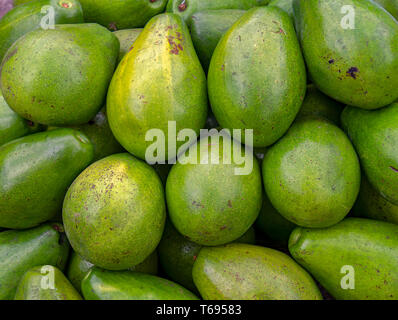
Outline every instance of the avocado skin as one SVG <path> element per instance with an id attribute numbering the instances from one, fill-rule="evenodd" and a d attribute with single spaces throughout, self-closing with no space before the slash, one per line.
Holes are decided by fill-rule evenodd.
<path id="1" fill-rule="evenodd" d="M 0 300 L 9 300 L 14 298 L 15 292 L 19 281 L 23 274 L 31 268 L 38 265 L 49 264 L 63 270 L 66 264 L 69 250 L 69 244 L 63 230 L 62 225 L 55 223 L 47 223 L 32 229 L 19 231 L 20 230 L 11 230 L 0 232 Z"/>
<path id="2" fill-rule="evenodd" d="M 310 77 L 317 88 L 327 95 L 344 104 L 366 109 L 377 109 L 390 104 L 398 98 L 398 72 L 398 21 L 373 1 L 349 0 L 320 1 L 316 0 L 296 0 L 293 4 L 296 28 Z M 345 15 L 340 12 L 345 5 L 355 8 L 355 29 L 348 29 L 341 26 Z"/>
<path id="3" fill-rule="evenodd" d="M 58 129 L 34 134 L 14 140 L 0 147 L 0 226 L 13 229 L 24 229 L 33 227 L 52 218 L 61 210 L 64 197 L 69 186 L 78 175 L 92 162 L 94 155 L 93 146 L 86 136 L 80 132 L 70 129 Z"/>
<path id="4" fill-rule="evenodd" d="M 119 42 L 115 35 L 100 25 L 94 24 L 66 24 L 62 25 L 56 25 L 54 29 L 45 30 L 41 29 L 30 32 L 15 42 L 7 52 L 1 66 L 1 73 L 0 84 L 3 95 L 10 108 L 26 119 L 43 124 L 54 126 L 63 126 L 78 125 L 86 123 L 94 117 L 104 104 L 108 86 L 114 71 L 119 53 Z"/>
<path id="5" fill-rule="evenodd" d="M 298 114 L 296 118 L 297 119 L 308 116 L 312 116 L 323 117 L 331 121 L 338 126 L 340 125 L 340 115 L 344 108 L 344 106 L 338 102 L 333 100 L 324 94 L 320 91 L 312 84 L 307 86 L 307 92 L 304 101 Z"/>
<path id="6" fill-rule="evenodd" d="M 41 28 L 40 22 L 49 12 L 41 13 L 43 6 L 51 6 L 54 10 L 54 20 L 55 24 L 67 24 L 84 23 L 83 14 L 81 6 L 79 2 L 75 0 L 64 1 L 72 5 L 67 8 L 64 7 L 60 4 L 61 0 L 36 0 L 14 8 L 0 19 L 0 62 L 1 62 L 7 51 L 15 41 L 30 31 Z"/>
<path id="7" fill-rule="evenodd" d="M 7 104 L 0 90 L 0 146 L 8 142 L 21 137 L 38 132 L 45 130 L 45 126 L 31 122 L 21 117 L 12 110 Z"/>
<path id="8" fill-rule="evenodd" d="M 207 71 L 209 67 L 211 58 L 218 43 L 221 38 L 236 21 L 244 15 L 247 11 L 232 9 L 226 9 L 222 10 L 212 10 L 197 12 L 188 19 L 187 24 L 190 30 L 192 40 L 199 58 L 204 69 Z"/>
<path id="9" fill-rule="evenodd" d="M 206 247 L 202 248 L 194 264 L 192 273 L 194 282 L 204 300 L 322 300 L 322 296 L 314 281 L 308 273 L 286 254 L 273 249 L 245 244 L 230 244 L 218 247 Z"/>
<path id="10" fill-rule="evenodd" d="M 94 267 L 82 281 L 82 289 L 83 295 L 86 300 L 199 300 L 196 296 L 186 289 L 177 284 L 165 279 L 155 276 L 142 273 L 127 271 L 109 271 Z"/>
<path id="11" fill-rule="evenodd" d="M 286 135 L 268 150 L 263 161 L 262 167 L 263 179 L 266 193 L 275 209 L 285 218 L 294 223 L 301 226 L 317 228 L 330 226 L 339 222 L 346 216 L 353 206 L 360 190 L 360 165 L 353 146 L 343 131 L 329 121 L 323 118 L 306 117 L 295 122 Z"/>
<path id="12" fill-rule="evenodd" d="M 288 13 L 291 18 L 293 18 L 293 1 L 295 0 L 272 0 L 271 2 L 270 0 L 269 6 L 274 6 L 278 7 Z"/>
<path id="13" fill-rule="evenodd" d="M 17 288 L 14 300 L 82 300 L 82 298 L 73 286 L 61 271 L 57 268 L 52 266 L 47 265 L 45 266 L 37 266 L 27 271 L 21 279 Z M 49 275 L 49 272 L 53 272 L 54 278 L 54 288 L 42 288 L 42 282 L 43 276 Z"/>
<path id="14" fill-rule="evenodd" d="M 84 14 L 84 18 L 86 22 L 96 22 L 114 31 L 122 29 L 126 29 L 143 27 L 152 17 L 163 12 L 167 3 L 167 0 L 114 0 L 111 1 L 107 0 L 80 0 Z"/>
<path id="15" fill-rule="evenodd" d="M 123 59 L 119 65 L 113 77 L 108 91 L 107 104 L 107 112 L 110 126 L 116 138 L 128 152 L 140 158 L 145 160 L 147 149 L 154 143 L 146 139 L 149 129 L 160 129 L 165 135 L 166 148 L 168 144 L 168 127 L 169 121 L 175 121 L 177 134 L 183 129 L 193 129 L 198 136 L 200 129 L 204 128 L 208 108 L 206 88 L 206 77 L 198 59 L 191 40 L 187 26 L 179 16 L 170 13 L 156 16 L 150 20 L 134 44 L 133 48 Z M 163 152 L 159 151 L 157 155 L 167 161 L 173 159 L 177 156 L 176 152 L 168 153 L 169 147 Z M 177 150 L 184 142 L 177 142 Z M 150 77 L 141 77 L 147 73 Z"/>
<path id="16" fill-rule="evenodd" d="M 76 289 L 81 293 L 81 283 L 84 278 L 94 265 L 80 256 L 74 251 L 72 251 L 67 270 L 67 276 L 70 281 Z M 158 256 L 156 251 L 155 251 L 150 255 L 141 263 L 135 266 L 129 268 L 130 271 L 146 273 L 156 275 L 158 271 Z"/>
<path id="17" fill-rule="evenodd" d="M 218 122 L 223 128 L 234 129 L 253 129 L 254 138 L 253 147 L 266 147 L 276 142 L 288 129 L 298 113 L 304 99 L 306 88 L 306 74 L 304 61 L 292 22 L 287 13 L 276 7 L 260 7 L 251 9 L 244 15 L 224 34 L 213 53 L 208 74 L 208 89 L 211 108 Z"/>
<path id="18" fill-rule="evenodd" d="M 398 226 L 390 223 L 360 218 L 348 218 L 331 227 L 323 229 L 315 229 L 297 228 L 292 232 L 289 242 L 289 250 L 294 259 L 311 273 L 318 282 L 336 299 L 351 300 L 390 300 L 396 300 L 398 296 Z M 355 273 L 355 290 L 341 288 L 341 281 L 345 274 L 340 271 L 343 266 L 353 266 Z"/>
<path id="19" fill-rule="evenodd" d="M 169 216 L 173 224 L 179 232 L 190 240 L 202 245 L 213 246 L 224 244 L 235 240 L 242 236 L 252 225 L 255 221 L 261 208 L 262 192 L 261 175 L 259 165 L 250 152 L 242 148 L 241 152 L 253 165 L 252 169 L 247 175 L 236 175 L 236 170 L 242 168 L 245 164 L 238 164 L 234 154 L 241 145 L 229 136 L 218 133 L 207 140 L 203 138 L 189 148 L 184 155 L 187 163 L 181 163 L 182 155 L 178 158 L 177 162 L 172 168 L 166 181 L 166 196 Z M 208 164 L 203 164 L 203 159 L 207 159 Z M 224 156 L 224 150 L 229 150 Z M 223 161 L 227 158 L 231 161 Z"/>
<path id="20" fill-rule="evenodd" d="M 120 45 L 120 50 L 119 54 L 118 63 L 120 63 L 120 62 L 124 56 L 128 53 L 133 44 L 138 37 L 142 31 L 144 29 L 126 29 L 124 30 L 119 30 L 114 32 L 114 35 L 118 38 Z"/>
<path id="21" fill-rule="evenodd" d="M 196 293 L 197 290 L 193 282 L 192 275 L 192 268 L 202 246 L 191 241 L 182 236 L 175 228 L 169 220 L 167 220 L 162 239 L 158 247 L 158 251 L 160 263 L 167 276 L 172 280 L 180 284 L 184 287 Z M 255 244 L 255 232 L 253 228 L 251 228 L 241 237 L 233 242 Z"/>
<path id="22" fill-rule="evenodd" d="M 93 264 L 102 268 L 112 270 L 125 270 L 144 261 L 156 248 L 162 236 L 166 215 L 164 190 L 160 179 L 152 167 L 128 154 L 124 153 L 112 155 L 96 162 L 83 171 L 74 181 L 66 194 L 63 206 L 63 219 L 66 233 L 73 249 L 84 258 Z"/>
<path id="23" fill-rule="evenodd" d="M 385 9 L 397 20 L 398 20 L 398 1 L 396 0 L 375 0 L 373 1 L 379 4 Z"/>
<path id="24" fill-rule="evenodd" d="M 179 15 L 186 21 L 195 13 L 202 11 L 209 10 L 235 9 L 246 10 L 250 9 L 256 6 L 263 6 L 268 4 L 269 0 L 242 0 L 238 1 L 234 0 L 169 0 L 168 2 L 166 12 L 172 12 Z"/>
<path id="25" fill-rule="evenodd" d="M 381 196 L 370 184 L 365 175 L 362 175 L 360 192 L 352 211 L 358 217 L 380 220 L 393 223 L 398 224 L 398 206 L 391 203 Z"/>
<path id="26" fill-rule="evenodd" d="M 393 204 L 398 205 L 398 151 L 396 146 L 398 145 L 398 102 L 387 107 L 373 111 L 362 110 L 358 108 L 346 107 L 341 116 L 342 126 L 351 140 L 361 161 L 362 168 L 366 175 L 371 185 L 387 200 Z"/>

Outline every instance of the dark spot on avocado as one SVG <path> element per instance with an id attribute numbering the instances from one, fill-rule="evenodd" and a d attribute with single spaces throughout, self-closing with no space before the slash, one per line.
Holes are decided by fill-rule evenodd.
<path id="1" fill-rule="evenodd" d="M 398 169 L 392 166 L 390 166 L 390 170 L 391 169 L 396 172 L 398 172 Z"/>
<path id="2" fill-rule="evenodd" d="M 232 208 L 232 204 L 231 200 L 228 200 L 228 207 Z"/>
<path id="3" fill-rule="evenodd" d="M 356 78 L 357 75 L 355 74 L 359 72 L 359 69 L 356 67 L 352 67 L 347 71 L 347 75 L 351 76 L 353 79 L 357 79 Z"/>
<path id="4" fill-rule="evenodd" d="M 273 31 L 273 33 L 278 34 L 284 34 L 285 35 L 286 34 L 285 31 L 281 28 L 280 27 L 278 31 Z"/>
<path id="5" fill-rule="evenodd" d="M 220 230 L 224 230 L 228 227 L 224 225 L 225 226 L 220 227 Z"/>
<path id="6" fill-rule="evenodd" d="M 224 71 L 225 69 L 225 65 L 222 65 L 221 67 L 221 71 Z"/>
<path id="7" fill-rule="evenodd" d="M 148 0 L 152 3 L 153 3 L 157 1 L 158 0 Z"/>
<path id="8" fill-rule="evenodd" d="M 328 61 L 330 65 L 331 64 L 332 64 L 336 61 L 333 59 L 331 59 Z"/>
<path id="9" fill-rule="evenodd" d="M 34 126 L 34 122 L 33 122 L 29 120 L 26 121 L 26 122 L 28 126 L 33 127 Z"/>
<path id="10" fill-rule="evenodd" d="M 178 7 L 179 11 L 182 12 L 186 10 L 187 6 L 185 2 L 185 0 L 183 0 L 183 1 Z"/>
<path id="11" fill-rule="evenodd" d="M 117 31 L 117 27 L 115 22 L 110 22 L 108 27 L 110 30 Z"/>

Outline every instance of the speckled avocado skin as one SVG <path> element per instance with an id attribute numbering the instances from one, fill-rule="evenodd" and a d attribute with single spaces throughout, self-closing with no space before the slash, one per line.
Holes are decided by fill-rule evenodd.
<path id="1" fill-rule="evenodd" d="M 23 276 L 19 282 L 14 299 L 15 300 L 82 300 L 82 298 L 73 286 L 61 271 L 57 268 L 49 265 L 37 266 L 27 271 Z M 43 281 L 47 279 L 42 277 L 47 277 L 52 274 L 54 281 L 54 288 L 43 288 Z"/>
<path id="2" fill-rule="evenodd" d="M 96 22 L 112 30 L 117 30 L 142 27 L 154 16 L 163 12 L 167 3 L 167 0 L 111 0 L 113 1 L 105 0 L 79 0 L 83 8 L 84 16 L 86 22 Z"/>
<path id="3" fill-rule="evenodd" d="M 396 20 L 398 20 L 398 1 L 396 0 L 374 0 L 375 2 L 379 4 L 383 7 L 392 15 L 393 15 Z"/>
<path id="4" fill-rule="evenodd" d="M 142 31 L 144 29 L 127 29 L 123 30 L 119 30 L 114 32 L 114 35 L 118 38 L 120 45 L 120 50 L 119 54 L 118 63 L 120 63 L 120 62 L 124 56 L 128 53 L 130 49 Z"/>
<path id="5" fill-rule="evenodd" d="M 186 289 L 179 285 L 170 281 L 156 276 L 140 273 L 136 273 L 128 271 L 107 271 L 94 267 L 89 273 L 82 282 L 82 292 L 86 300 L 199 300 L 196 296 Z"/>
<path id="6" fill-rule="evenodd" d="M 46 128 L 42 125 L 34 123 L 25 119 L 21 117 L 10 108 L 9 107 L 3 97 L 0 90 L 0 146 L 8 142 L 21 137 L 34 133 L 42 131 Z"/>
<path id="7" fill-rule="evenodd" d="M 160 129 L 165 135 L 166 148 L 168 144 L 168 121 L 176 121 L 176 132 L 186 128 L 193 129 L 198 135 L 200 129 L 204 127 L 207 111 L 206 78 L 193 46 L 188 29 L 183 21 L 179 16 L 172 14 L 161 14 L 150 20 L 134 44 L 133 48 L 125 57 L 119 65 L 114 75 L 108 91 L 107 106 L 107 112 L 110 125 L 116 138 L 127 151 L 144 160 L 147 148 L 155 142 L 146 139 L 148 131 L 152 129 Z M 164 156 L 166 160 L 175 158 L 177 154 L 168 152 L 169 148 L 163 153 L 159 151 L 159 156 Z M 177 142 L 177 148 L 184 143 Z M 144 74 L 151 75 L 143 78 Z"/>
<path id="8" fill-rule="evenodd" d="M 0 232 L 0 300 L 13 299 L 19 280 L 27 270 L 36 266 L 46 264 L 52 265 L 62 270 L 64 269 L 67 260 L 69 249 L 69 245 L 61 225 L 54 223 L 48 223 L 32 229 L 20 231 L 14 230 Z"/>
<path id="9" fill-rule="evenodd" d="M 271 2 L 270 0 L 269 6 L 274 6 L 278 7 L 288 13 L 291 18 L 293 18 L 293 1 L 295 0 L 272 0 Z"/>
<path id="10" fill-rule="evenodd" d="M 371 186 L 366 177 L 367 176 L 362 175 L 360 192 L 357 200 L 353 208 L 353 212 L 356 216 L 366 218 L 385 221 L 393 223 L 398 224 L 398 205 L 395 205 L 388 201 L 384 198 Z"/>
<path id="11" fill-rule="evenodd" d="M 352 300 L 382 300 L 386 299 L 397 300 L 398 294 L 398 226 L 387 222 L 356 218 L 347 218 L 333 227 L 322 229 L 313 229 L 297 228 L 292 232 L 289 242 L 289 250 L 294 259 L 311 273 L 320 284 L 337 299 Z M 355 289 L 343 289 L 341 285 L 342 279 L 348 271 L 341 272 L 342 266 L 353 266 L 355 275 Z"/>
<path id="12" fill-rule="evenodd" d="M 357 108 L 347 107 L 343 112 L 341 117 L 342 125 L 347 134 L 350 138 L 359 156 L 363 170 L 372 186 L 386 199 L 396 205 L 398 205 L 398 151 L 397 147 L 398 143 L 398 103 L 394 103 L 389 106 L 380 110 L 372 111 L 362 110 Z"/>
<path id="13" fill-rule="evenodd" d="M 76 253 L 77 252 L 72 251 L 67 270 L 67 276 L 70 281 L 77 290 L 81 293 L 81 283 L 84 278 L 94 265 L 83 258 Z M 158 258 L 157 251 L 155 251 L 147 257 L 143 262 L 135 266 L 129 268 L 130 271 L 146 273 L 156 275 L 158 271 Z"/>
<path id="14" fill-rule="evenodd" d="M 33 227 L 52 218 L 61 210 L 64 197 L 68 188 L 73 181 L 92 161 L 94 156 L 93 145 L 83 133 L 70 129 L 58 129 L 34 134 L 14 140 L 0 147 L 0 226 L 5 228 L 22 229 Z"/>
<path id="15" fill-rule="evenodd" d="M 208 74 L 208 87 L 210 103 L 215 116 L 222 127 L 232 129 L 253 129 L 254 136 L 253 147 L 266 147 L 277 141 L 287 130 L 296 116 L 304 99 L 306 88 L 306 74 L 304 62 L 294 28 L 291 20 L 287 14 L 277 7 L 261 7 L 250 10 L 234 24 L 222 38 L 214 52 Z"/>
<path id="16" fill-rule="evenodd" d="M 342 220 L 352 208 L 359 192 L 360 184 L 360 167 L 357 155 L 351 143 L 343 131 L 326 119 L 308 117 L 295 122 L 286 135 L 268 150 L 263 161 L 263 179 L 266 192 L 272 204 L 279 213 L 287 219 L 296 224 L 301 226 L 318 228 L 330 226 Z"/>
<path id="17" fill-rule="evenodd" d="M 125 270 L 144 261 L 155 249 L 161 238 L 164 226 L 166 214 L 163 186 L 156 172 L 150 166 L 128 154 L 116 154 L 100 160 L 90 166 L 78 176 L 69 189 L 64 200 L 63 211 L 63 219 L 66 233 L 74 250 L 86 260 L 99 267 L 111 270 Z"/>
<path id="18" fill-rule="evenodd" d="M 56 25 L 54 29 L 32 31 L 16 41 L 7 52 L 1 66 L 0 86 L 4 97 L 10 107 L 23 117 L 34 122 L 55 126 L 83 124 L 92 119 L 101 108 L 105 100 L 106 92 L 114 70 L 119 52 L 119 43 L 116 37 L 109 31 L 103 27 L 96 24 L 74 24 L 72 25 Z"/>
<path id="19" fill-rule="evenodd" d="M 191 241 L 182 236 L 174 227 L 170 221 L 167 221 L 162 239 L 158 247 L 159 259 L 163 269 L 170 279 L 180 284 L 191 291 L 197 291 L 192 278 L 192 268 L 202 246 Z M 255 232 L 253 228 L 250 228 L 242 237 L 234 241 L 238 243 L 246 243 L 255 244 Z"/>
<path id="20" fill-rule="evenodd" d="M 203 67 L 207 71 L 214 51 L 220 39 L 236 21 L 247 12 L 243 10 L 231 9 L 225 9 L 223 10 L 210 10 L 197 12 L 189 18 L 187 22 L 191 35 L 194 46 Z"/>
<path id="21" fill-rule="evenodd" d="M 372 1 L 348 0 L 321 1 L 317 0 L 294 0 L 294 13 L 297 30 L 310 77 L 318 88 L 327 95 L 342 103 L 366 109 L 376 109 L 390 104 L 398 98 L 398 72 L 398 21 Z M 355 30 L 345 22 L 348 13 L 341 13 L 343 6 L 350 6 L 355 8 Z"/>
<path id="22" fill-rule="evenodd" d="M 16 40 L 32 30 L 41 28 L 41 21 L 49 13 L 45 9 L 42 13 L 42 8 L 46 6 L 51 6 L 54 11 L 54 20 L 55 24 L 67 24 L 82 23 L 84 22 L 82 9 L 79 1 L 73 0 L 36 0 L 15 8 L 10 11 L 0 19 L 0 62 L 7 51 Z M 45 18 L 44 22 L 48 22 Z"/>
<path id="23" fill-rule="evenodd" d="M 193 268 L 193 279 L 201 295 L 204 300 L 322 300 L 322 296 L 314 281 L 309 274 L 292 259 L 284 253 L 268 248 L 244 244 L 230 244 L 223 246 L 210 248 L 206 247 L 201 250 Z"/>
<path id="24" fill-rule="evenodd" d="M 314 116 L 323 117 L 331 121 L 339 127 L 340 121 L 340 116 L 342 111 L 345 106 L 325 95 L 320 91 L 312 84 L 307 86 L 307 92 L 304 101 L 298 114 L 296 119 L 308 116 Z"/>
<path id="25" fill-rule="evenodd" d="M 229 136 L 223 138 L 220 133 L 217 139 L 203 139 L 191 146 L 184 155 L 187 159 L 186 163 L 182 163 L 181 156 L 170 172 L 166 184 L 166 194 L 169 216 L 173 224 L 179 232 L 190 240 L 202 245 L 212 246 L 224 244 L 235 240 L 243 235 L 255 221 L 261 208 L 262 192 L 260 167 L 249 151 L 246 155 L 248 161 L 253 161 L 253 169 L 246 175 L 236 175 L 236 169 L 244 167 L 244 164 L 237 164 L 237 159 L 233 154 L 238 146 L 237 142 L 231 140 Z M 203 159 L 207 159 L 207 164 L 203 163 Z M 224 150 L 229 150 L 224 154 Z"/>

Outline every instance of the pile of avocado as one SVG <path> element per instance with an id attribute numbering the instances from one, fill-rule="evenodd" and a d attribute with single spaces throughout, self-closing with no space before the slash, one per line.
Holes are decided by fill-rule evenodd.
<path id="1" fill-rule="evenodd" d="M 0 19 L 0 300 L 262 300 L 379 299 L 398 300 L 398 0 L 14 0 L 15 7 Z M 164 133 L 164 148 L 155 149 L 154 155 L 165 161 L 148 161 L 155 138 L 153 129 Z"/>

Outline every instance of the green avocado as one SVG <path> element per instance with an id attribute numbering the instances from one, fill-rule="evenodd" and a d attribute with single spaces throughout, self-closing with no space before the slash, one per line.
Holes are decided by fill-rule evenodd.
<path id="1" fill-rule="evenodd" d="M 398 151 L 397 147 L 398 143 L 398 102 L 392 104 L 388 107 L 373 111 L 366 110 L 350 107 L 346 107 L 341 116 L 342 125 L 347 134 L 350 138 L 359 156 L 362 167 L 371 185 L 385 198 L 393 204 L 398 205 Z"/>
<path id="2" fill-rule="evenodd" d="M 254 158 L 252 150 L 249 151 L 229 136 L 220 133 L 204 137 L 197 143 L 191 146 L 185 153 L 181 154 L 169 174 L 166 185 L 166 194 L 169 216 L 173 224 L 180 233 L 188 239 L 201 245 L 212 246 L 224 244 L 235 240 L 242 236 L 251 226 L 255 221 L 261 208 L 262 194 L 261 174 L 258 162 Z"/>
<path id="3" fill-rule="evenodd" d="M 122 29 L 137 28 L 142 27 L 154 16 L 163 12 L 166 6 L 167 0 L 85 0 L 79 0 L 83 8 L 84 16 L 86 22 L 96 22 L 114 31 Z"/>
<path id="4" fill-rule="evenodd" d="M 317 118 L 307 117 L 295 122 L 286 135 L 268 150 L 263 161 L 263 179 L 266 192 L 273 206 L 283 217 L 300 226 L 319 228 L 330 226 L 339 222 L 348 214 L 354 204 L 360 189 L 360 165 L 355 150 L 347 137 L 342 130 L 324 118 Z"/>
<path id="5" fill-rule="evenodd" d="M 208 0 L 169 0 L 168 2 L 166 11 L 171 12 L 179 15 L 186 21 L 194 14 L 201 11 L 211 10 L 234 9 L 247 10 L 256 6 L 263 6 L 268 4 L 269 0 Z"/>
<path id="6" fill-rule="evenodd" d="M 213 53 L 220 39 L 236 21 L 244 15 L 247 11 L 234 9 L 226 9 L 222 10 L 212 10 L 197 12 L 188 19 L 187 23 L 191 34 L 192 40 L 199 58 L 204 69 L 208 70 Z"/>
<path id="7" fill-rule="evenodd" d="M 393 223 L 398 224 L 398 206 L 391 203 L 381 196 L 370 184 L 365 175 L 362 175 L 360 192 L 356 202 L 352 210 L 355 216 L 360 217 L 372 219 L 385 221 Z"/>
<path id="8" fill-rule="evenodd" d="M 32 229 L 20 231 L 14 230 L 4 231 L 0 233 L 0 300 L 9 300 L 14 298 L 15 292 L 19 281 L 26 271 L 35 266 L 47 264 L 55 266 L 62 270 L 64 269 L 67 260 L 69 249 L 69 245 L 61 225 L 54 223 L 51 224 L 47 223 Z"/>
<path id="9" fill-rule="evenodd" d="M 135 42 L 133 48 L 125 57 L 119 65 L 114 75 L 109 88 L 107 102 L 107 112 L 110 125 L 115 137 L 127 151 L 140 158 L 152 163 L 150 151 L 158 132 L 164 135 L 165 144 L 157 152 L 157 157 L 162 161 L 175 158 L 177 154 L 169 145 L 180 147 L 184 141 L 169 140 L 168 136 L 173 134 L 173 130 L 168 129 L 174 122 L 177 135 L 183 129 L 191 129 L 197 134 L 205 125 L 207 110 L 206 78 L 195 51 L 187 27 L 179 16 L 172 14 L 162 14 L 151 19 Z"/>
<path id="10" fill-rule="evenodd" d="M 7 104 L 2 95 L 0 90 L 0 146 L 8 142 L 21 137 L 44 130 L 45 127 L 39 124 L 34 123 L 21 117 L 12 110 Z"/>
<path id="11" fill-rule="evenodd" d="M 142 31 L 142 29 L 127 29 L 123 30 L 115 31 L 114 34 L 118 39 L 120 44 L 120 50 L 119 54 L 118 63 L 120 63 L 120 62 L 124 56 L 128 53 L 132 46 L 135 41 L 138 37 Z"/>
<path id="12" fill-rule="evenodd" d="M 192 273 L 194 282 L 204 300 L 322 300 L 322 296 L 316 284 L 309 274 L 292 259 L 284 253 L 268 248 L 245 244 L 229 244 L 221 247 L 206 247 L 202 248 L 194 264 Z"/>
<path id="13" fill-rule="evenodd" d="M 83 133 L 70 129 L 58 129 L 51 131 L 37 133 L 14 140 L 0 147 L 0 226 L 13 229 L 23 229 L 35 226 L 54 217 L 61 209 L 66 191 L 75 178 L 92 162 L 94 154 L 92 144 Z"/>
<path id="14" fill-rule="evenodd" d="M 161 181 L 154 169 L 147 164 L 126 153 L 113 155 L 102 159 L 91 165 L 78 176 L 70 187 L 65 197 L 63 208 L 63 219 L 66 233 L 73 249 L 81 256 L 93 264 L 102 268 L 112 270 L 125 270 L 144 261 L 156 248 L 161 238 L 166 217 L 164 191 Z"/>
<path id="15" fill-rule="evenodd" d="M 277 243 L 283 244 L 287 244 L 290 235 L 293 230 L 297 225 L 284 218 L 272 205 L 266 193 L 263 197 L 263 205 L 259 215 L 256 221 L 256 227 L 268 237 Z"/>
<path id="16" fill-rule="evenodd" d="M 293 18 L 293 1 L 295 0 L 271 0 L 269 4 L 269 6 L 274 6 L 278 7 L 288 13 L 291 18 Z"/>
<path id="17" fill-rule="evenodd" d="M 372 1 L 354 0 L 338 0 L 330 1 L 308 0 L 295 0 L 294 5 L 294 12 L 296 27 L 310 77 L 315 85 L 325 94 L 342 103 L 366 109 L 376 109 L 390 104 L 398 98 L 398 72 L 398 22 L 381 7 Z"/>
<path id="18" fill-rule="evenodd" d="M 340 115 L 343 110 L 344 106 L 338 102 L 333 100 L 324 94 L 320 91 L 312 84 L 307 86 L 307 92 L 304 101 L 298 114 L 296 119 L 308 116 L 314 116 L 323 117 L 331 121 L 339 127 L 340 121 Z"/>
<path id="19" fill-rule="evenodd" d="M 4 98 L 12 109 L 23 117 L 34 122 L 55 126 L 76 125 L 86 123 L 94 117 L 104 103 L 108 86 L 114 70 L 119 52 L 119 42 L 112 32 L 96 24 L 75 24 L 71 25 L 56 25 L 54 29 L 32 31 L 16 41 L 7 52 L 1 66 L 1 74 L 0 83 Z"/>
<path id="20" fill-rule="evenodd" d="M 94 265 L 78 255 L 76 252 L 72 251 L 67 270 L 67 276 L 70 281 L 77 290 L 81 293 L 81 283 L 84 278 Z M 151 254 L 141 263 L 135 266 L 129 268 L 130 271 L 139 272 L 156 275 L 158 272 L 158 255 L 156 250 Z"/>
<path id="21" fill-rule="evenodd" d="M 170 279 L 180 284 L 191 291 L 195 291 L 197 290 L 193 282 L 192 275 L 192 268 L 202 246 L 191 241 L 182 236 L 174 227 L 171 222 L 167 220 L 162 239 L 158 247 L 159 261 L 164 271 Z M 241 237 L 233 242 L 255 244 L 255 232 L 253 228 L 251 228 Z"/>
<path id="22" fill-rule="evenodd" d="M 292 232 L 289 242 L 289 250 L 294 259 L 311 273 L 320 284 L 337 299 L 354 300 L 397 300 L 398 296 L 398 226 L 387 222 L 356 218 L 348 218 L 332 227 L 324 229 L 313 229 L 297 228 Z"/>
<path id="23" fill-rule="evenodd" d="M 94 267 L 82 281 L 82 289 L 83 295 L 86 300 L 199 300 L 194 294 L 181 286 L 168 280 L 152 275 L 142 273 L 127 271 L 109 271 Z"/>
<path id="24" fill-rule="evenodd" d="M 56 267 L 49 265 L 45 265 L 43 266 L 37 266 L 28 270 L 21 279 L 18 285 L 14 299 L 15 300 L 82 300 L 82 298 L 73 286 L 61 271 Z"/>
<path id="25" fill-rule="evenodd" d="M 379 4 L 385 9 L 397 20 L 398 20 L 398 1 L 396 0 L 374 0 L 375 2 Z"/>
<path id="26" fill-rule="evenodd" d="M 51 28 L 52 27 L 51 23 L 58 24 L 68 24 L 83 23 L 83 13 L 79 1 L 75 0 L 37 0 L 18 6 L 11 10 L 0 19 L 0 63 L 7 51 L 15 41 L 27 33 L 33 30 L 43 28 Z M 53 22 L 50 17 L 53 17 Z"/>
<path id="27" fill-rule="evenodd" d="M 251 9 L 234 24 L 222 38 L 214 52 L 208 74 L 208 85 L 210 104 L 217 120 L 223 128 L 234 129 L 252 129 L 254 137 L 253 147 L 266 147 L 274 143 L 286 132 L 298 113 L 304 99 L 306 88 L 306 70 L 294 28 L 290 18 L 287 14 L 277 7 L 261 7 Z"/>

